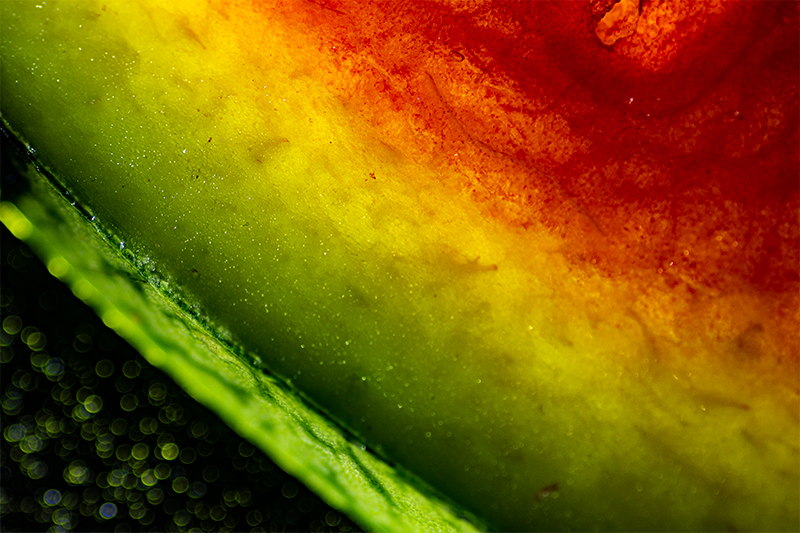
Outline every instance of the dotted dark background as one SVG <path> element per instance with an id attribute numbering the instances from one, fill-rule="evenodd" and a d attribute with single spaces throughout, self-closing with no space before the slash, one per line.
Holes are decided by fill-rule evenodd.
<path id="1" fill-rule="evenodd" d="M 266 455 L 229 429 L 214 414 L 189 397 L 167 375 L 153 367 L 103 323 L 91 309 L 75 297 L 67 286 L 51 276 L 29 248 L 0 225 L 0 437 L 0 531 L 242 531 L 265 532 L 294 531 L 362 531 L 345 516 L 329 507 L 297 481 L 277 467 Z M 14 191 L 20 181 L 4 156 L 3 192 Z"/>

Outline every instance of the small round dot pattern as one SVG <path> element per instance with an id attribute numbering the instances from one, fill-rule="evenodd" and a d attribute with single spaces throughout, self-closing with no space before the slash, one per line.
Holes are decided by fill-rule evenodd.
<path id="1" fill-rule="evenodd" d="M 231 431 L 212 413 L 187 396 L 178 385 L 148 363 L 104 325 L 91 310 L 73 296 L 65 285 L 51 277 L 29 249 L 1 226 L 0 263 L 0 433 L 0 531 L 182 531 L 193 532 L 216 531 L 362 531 L 345 516 L 330 507 L 277 466 L 257 448 Z"/>

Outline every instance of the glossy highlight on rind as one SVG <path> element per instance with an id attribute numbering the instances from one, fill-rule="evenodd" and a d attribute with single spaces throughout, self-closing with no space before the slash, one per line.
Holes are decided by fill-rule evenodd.
<path id="1" fill-rule="evenodd" d="M 64 60 L 3 44 L 3 117 L 103 223 L 153 262 L 153 268 L 216 327 L 389 460 L 397 462 L 500 529 L 793 528 L 798 519 L 797 186 L 791 178 L 796 167 L 797 111 L 796 6 L 781 2 L 692 5 L 651 1 L 643 4 L 636 34 L 605 48 L 593 31 L 611 3 L 497 3 L 212 2 L 194 5 L 92 5 L 79 14 L 33 28 L 49 39 L 71 34 Z M 58 100 L 14 91 L 13 79 L 58 90 Z M 91 32 L 68 30 L 91 20 Z"/>

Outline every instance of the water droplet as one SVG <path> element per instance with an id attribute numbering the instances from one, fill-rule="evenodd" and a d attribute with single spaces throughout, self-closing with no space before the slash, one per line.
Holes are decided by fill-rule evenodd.
<path id="1" fill-rule="evenodd" d="M 61 493 L 55 489 L 51 489 L 46 492 L 44 496 L 44 501 L 46 504 L 51 506 L 56 505 L 61 501 Z"/>
<path id="2" fill-rule="evenodd" d="M 117 508 L 115 504 L 111 503 L 106 503 L 101 506 L 100 511 L 101 518 L 109 519 L 114 517 L 117 513 Z"/>
<path id="3" fill-rule="evenodd" d="M 88 413 L 95 414 L 101 410 L 103 406 L 103 402 L 102 398 L 96 395 L 92 395 L 87 397 L 84 403 L 84 408 Z"/>
<path id="4" fill-rule="evenodd" d="M 162 448 L 161 452 L 164 459 L 169 460 L 173 460 L 178 457 L 179 452 L 179 448 L 176 444 L 172 443 L 168 443 Z"/>
<path id="5" fill-rule="evenodd" d="M 329 511 L 325 516 L 325 522 L 329 527 L 333 527 L 338 525 L 341 520 L 339 514 L 334 511 Z"/>
<path id="6" fill-rule="evenodd" d="M 114 371 L 114 363 L 106 359 L 104 359 L 95 364 L 95 372 L 98 376 L 102 378 L 106 378 L 112 375 Z"/>
<path id="7" fill-rule="evenodd" d="M 299 489 L 296 483 L 290 481 L 284 484 L 281 491 L 284 497 L 288 499 L 294 498 L 298 493 Z"/>
<path id="8" fill-rule="evenodd" d="M 178 493 L 181 494 L 187 491 L 189 487 L 189 482 L 186 477 L 180 476 L 173 480 L 172 487 L 173 490 Z"/>

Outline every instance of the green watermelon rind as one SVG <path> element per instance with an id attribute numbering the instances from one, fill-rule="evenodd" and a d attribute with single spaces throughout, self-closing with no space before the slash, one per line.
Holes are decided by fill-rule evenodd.
<path id="1" fill-rule="evenodd" d="M 268 454 L 280 467 L 297 478 L 332 506 L 340 510 L 367 529 L 377 531 L 469 532 L 487 529 L 476 518 L 433 495 L 433 490 L 418 479 L 374 454 L 290 386 L 260 367 L 259 362 L 229 340 L 224 331 L 215 331 L 198 309 L 185 301 L 150 268 L 146 257 L 137 257 L 134 251 L 119 244 L 124 241 L 99 225 L 85 208 L 74 202 L 45 169 L 30 164 L 25 172 L 31 191 L 0 203 L 0 219 L 14 235 L 27 243 L 43 261 L 51 273 L 69 285 L 75 294 L 95 310 L 102 320 L 141 353 L 151 363 L 168 374 L 191 396 L 217 414 L 227 425 Z"/>

